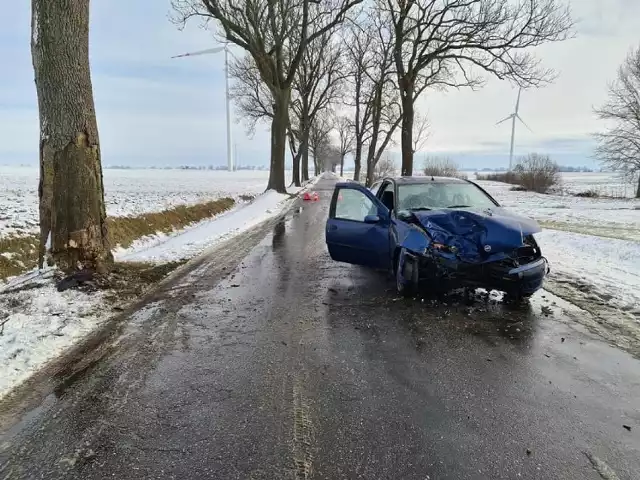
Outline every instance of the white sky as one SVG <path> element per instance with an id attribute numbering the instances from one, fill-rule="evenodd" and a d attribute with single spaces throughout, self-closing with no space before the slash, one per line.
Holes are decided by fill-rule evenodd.
<path id="1" fill-rule="evenodd" d="M 92 0 L 91 52 L 92 72 L 104 163 L 137 165 L 198 164 L 224 164 L 226 152 L 224 94 L 222 55 L 170 60 L 170 55 L 213 46 L 212 38 L 194 22 L 183 33 L 168 21 L 169 0 Z M 523 91 L 520 113 L 534 133 L 521 126 L 517 128 L 516 155 L 535 150 L 552 154 L 562 163 L 593 165 L 590 134 L 603 126 L 592 114 L 592 107 L 605 101 L 607 83 L 615 78 L 616 70 L 630 49 L 640 44 L 640 0 L 573 0 L 572 5 L 578 38 L 563 43 L 542 47 L 537 53 L 547 67 L 554 68 L 560 74 L 555 84 L 542 89 Z M 426 148 L 431 152 L 447 152 L 469 167 L 502 166 L 508 157 L 510 122 L 495 127 L 496 122 L 513 112 L 517 92 L 507 83 L 491 79 L 481 91 L 425 92 L 417 107 L 429 114 L 433 132 Z M 29 47 L 30 29 L 29 1 L 7 2 L 0 20 L 0 57 L 7 68 L 0 77 L 0 164 L 23 163 L 36 164 L 38 144 L 37 105 Z M 239 160 L 246 164 L 267 164 L 269 138 L 264 128 L 252 139 L 246 138 L 243 125 L 234 125 L 234 135 Z"/>

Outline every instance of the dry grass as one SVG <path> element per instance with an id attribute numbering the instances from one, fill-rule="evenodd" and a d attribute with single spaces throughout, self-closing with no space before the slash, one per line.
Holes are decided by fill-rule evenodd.
<path id="1" fill-rule="evenodd" d="M 2 279 L 20 274 L 37 266 L 38 239 L 38 235 L 16 236 L 0 237 L 0 279 Z"/>
<path id="2" fill-rule="evenodd" d="M 229 209 L 234 205 L 234 200 L 230 198 L 225 198 L 213 201 L 189 206 L 180 206 L 160 212 L 144 214 L 134 217 L 115 217 L 106 219 L 111 243 L 114 247 L 118 245 L 124 248 L 129 247 L 136 239 L 159 232 L 168 233 L 176 229 L 183 228 L 193 223 L 212 217 Z"/>
<path id="3" fill-rule="evenodd" d="M 229 197 L 213 201 L 189 206 L 180 206 L 160 212 L 150 213 L 132 217 L 113 217 L 107 219 L 111 244 L 115 246 L 119 245 L 124 248 L 129 247 L 137 239 L 160 232 L 167 233 L 214 216 L 227 210 L 234 205 L 234 200 Z M 0 238 L 0 280 L 23 273 L 37 266 L 38 235 L 25 235 Z"/>

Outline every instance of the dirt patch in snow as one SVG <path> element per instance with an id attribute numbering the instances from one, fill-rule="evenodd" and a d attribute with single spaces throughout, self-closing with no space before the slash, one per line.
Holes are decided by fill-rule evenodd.
<path id="1" fill-rule="evenodd" d="M 609 342 L 625 350 L 640 359 L 640 307 L 613 305 L 611 296 L 589 284 L 578 279 L 562 275 L 552 274 L 545 282 L 545 289 L 582 309 L 591 315 L 577 316 L 573 319 Z"/>

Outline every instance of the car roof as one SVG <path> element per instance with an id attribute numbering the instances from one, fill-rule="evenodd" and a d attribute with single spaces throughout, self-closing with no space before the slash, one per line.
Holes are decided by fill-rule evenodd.
<path id="1" fill-rule="evenodd" d="M 399 185 L 408 184 L 414 184 L 437 183 L 468 183 L 467 181 L 462 179 L 453 177 L 431 176 L 402 176 L 398 177 L 390 177 L 389 180 L 393 180 L 395 182 Z"/>

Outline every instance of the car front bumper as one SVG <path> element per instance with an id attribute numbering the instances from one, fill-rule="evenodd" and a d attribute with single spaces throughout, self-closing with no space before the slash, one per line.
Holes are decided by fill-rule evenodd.
<path id="1" fill-rule="evenodd" d="M 440 288 L 449 289 L 464 287 L 484 288 L 488 290 L 497 290 L 516 295 L 531 295 L 542 287 L 546 276 L 550 270 L 549 264 L 545 257 L 541 257 L 527 264 L 516 267 L 510 267 L 500 262 L 492 262 L 476 265 L 472 265 L 446 259 L 436 259 L 438 265 L 434 265 L 434 259 L 422 257 L 413 257 L 419 264 L 420 279 L 426 283 L 437 284 Z"/>

